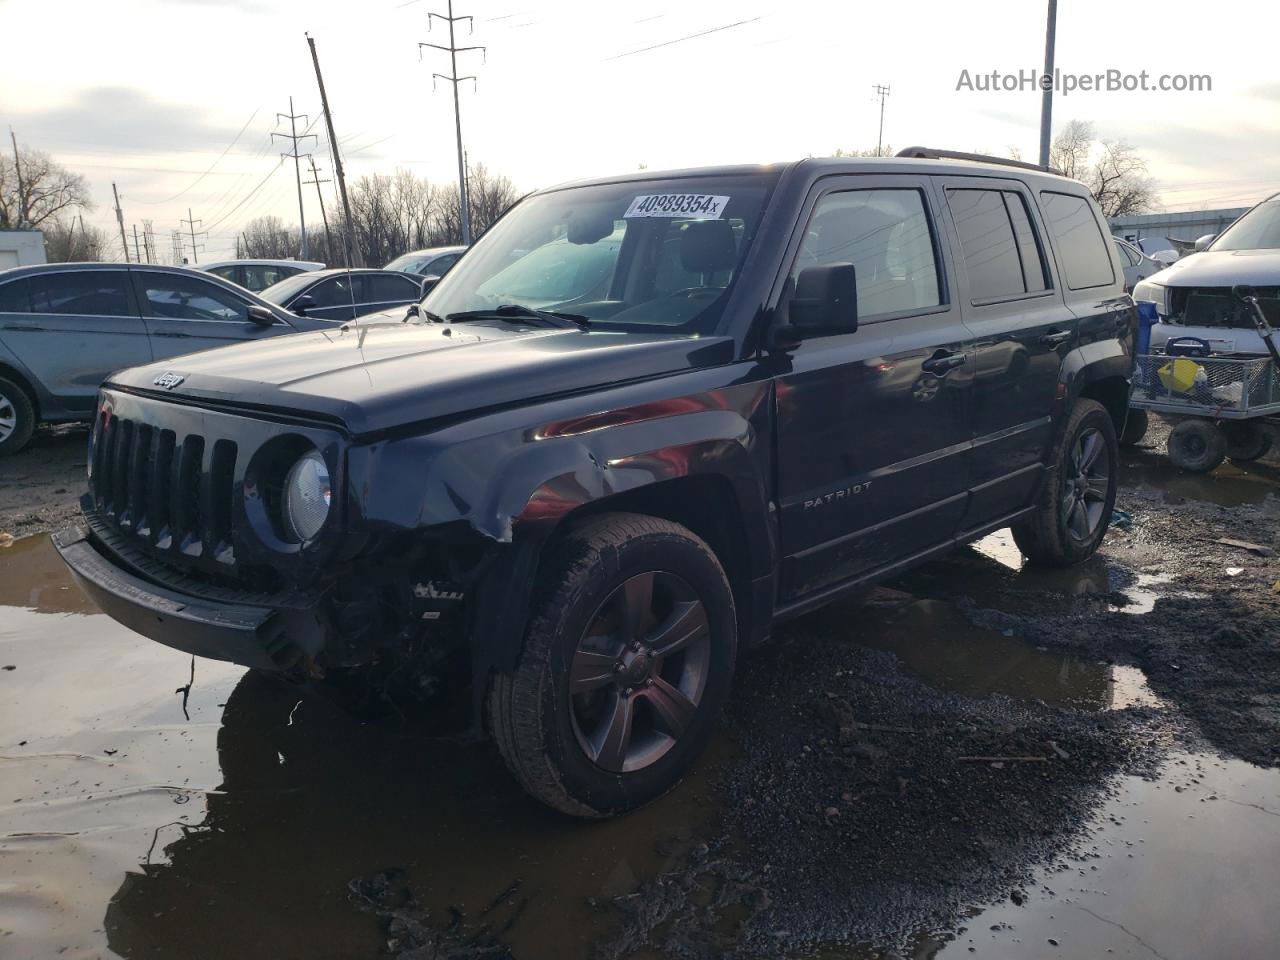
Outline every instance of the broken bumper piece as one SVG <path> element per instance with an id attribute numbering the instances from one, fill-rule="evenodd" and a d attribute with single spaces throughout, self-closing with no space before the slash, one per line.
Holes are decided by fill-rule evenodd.
<path id="1" fill-rule="evenodd" d="M 186 653 L 268 669 L 279 669 L 268 650 L 278 645 L 269 641 L 281 632 L 275 623 L 277 611 L 271 608 L 219 602 L 183 594 L 158 585 L 126 571 L 98 550 L 83 527 L 74 526 L 52 535 L 53 545 L 88 596 L 108 615 L 135 632 Z"/>

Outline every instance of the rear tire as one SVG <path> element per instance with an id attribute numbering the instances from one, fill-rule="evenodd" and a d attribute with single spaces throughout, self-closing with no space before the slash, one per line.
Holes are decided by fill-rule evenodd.
<path id="1" fill-rule="evenodd" d="M 1149 426 L 1149 417 L 1146 410 L 1136 409 L 1129 409 L 1127 415 L 1124 426 L 1119 438 L 1119 446 L 1135 446 L 1145 437 Z"/>
<path id="2" fill-rule="evenodd" d="M 35 426 L 35 412 L 30 398 L 22 388 L 8 379 L 0 378 L 0 457 L 14 454 L 21 450 L 29 441 Z"/>
<path id="3" fill-rule="evenodd" d="M 1208 473 L 1222 463 L 1227 453 L 1227 437 L 1212 421 L 1204 419 L 1188 419 L 1177 424 L 1170 433 L 1167 443 L 1167 451 L 1171 462 L 1180 469 L 1195 473 Z"/>
<path id="4" fill-rule="evenodd" d="M 1246 464 L 1261 458 L 1269 452 L 1273 443 L 1272 435 L 1261 422 L 1254 420 L 1222 422 L 1219 426 L 1227 441 L 1226 456 L 1235 464 Z"/>
<path id="5" fill-rule="evenodd" d="M 488 725 L 506 765 L 529 794 L 554 809 L 579 817 L 604 817 L 630 810 L 658 797 L 676 785 L 705 746 L 728 693 L 736 656 L 737 628 L 732 592 L 723 570 L 710 547 L 684 527 L 653 517 L 618 513 L 595 516 L 554 542 L 541 566 L 535 604 L 516 668 L 493 678 L 488 697 Z"/>
<path id="6" fill-rule="evenodd" d="M 1103 539 L 1110 521 L 1116 496 L 1118 463 L 1118 444 L 1111 416 L 1102 405 L 1090 399 L 1079 399 L 1075 403 L 1062 435 L 1055 447 L 1052 464 L 1047 474 L 1034 514 L 1012 526 L 1014 540 L 1023 554 L 1034 563 L 1056 566 L 1064 566 L 1081 562 L 1093 554 Z"/>

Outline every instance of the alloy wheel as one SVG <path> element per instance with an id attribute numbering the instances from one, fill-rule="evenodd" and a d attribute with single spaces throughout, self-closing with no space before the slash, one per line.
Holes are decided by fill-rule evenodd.
<path id="1" fill-rule="evenodd" d="M 1100 431 L 1092 428 L 1081 432 L 1072 446 L 1070 458 L 1064 466 L 1064 477 L 1061 508 L 1066 531 L 1077 542 L 1086 542 L 1096 534 L 1104 519 L 1104 512 L 1110 487 L 1111 460 L 1106 454 L 1106 443 Z"/>
<path id="2" fill-rule="evenodd" d="M 574 652 L 568 677 L 572 725 L 579 744 L 591 762 L 614 773 L 633 772 L 654 764 L 671 749 L 692 724 L 705 691 L 711 650 L 710 630 L 704 606 L 687 582 L 672 573 L 655 571 L 632 576 L 613 591 L 591 619 Z"/>
<path id="3" fill-rule="evenodd" d="M 7 396 L 0 394 L 0 442 L 4 442 L 13 434 L 17 427 L 17 411 L 15 405 Z"/>

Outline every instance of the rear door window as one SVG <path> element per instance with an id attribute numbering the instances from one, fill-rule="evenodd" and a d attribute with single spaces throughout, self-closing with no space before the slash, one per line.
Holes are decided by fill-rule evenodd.
<path id="1" fill-rule="evenodd" d="M 793 277 L 808 267 L 844 262 L 853 263 L 856 269 L 858 316 L 862 319 L 927 309 L 941 305 L 939 274 L 932 234 L 921 191 L 912 187 L 845 191 L 827 194 L 817 204 L 797 256 Z"/>
<path id="2" fill-rule="evenodd" d="M 365 284 L 364 303 L 401 302 L 418 299 L 420 288 L 418 283 L 406 277 L 371 275 L 364 276 Z"/>
<path id="3" fill-rule="evenodd" d="M 306 292 L 314 299 L 314 306 L 324 308 L 347 306 L 363 301 L 353 294 L 352 282 L 359 278 L 346 275 L 339 275 L 326 280 Z"/>
<path id="4" fill-rule="evenodd" d="M 38 275 L 30 278 L 31 311 L 35 313 L 90 316 L 136 317 L 128 291 L 128 275 L 122 270 L 72 271 Z"/>
<path id="5" fill-rule="evenodd" d="M 1080 196 L 1047 191 L 1040 194 L 1041 205 L 1048 231 L 1052 239 L 1067 287 L 1073 290 L 1112 284 L 1115 278 L 1108 242 L 1088 201 Z"/>
<path id="6" fill-rule="evenodd" d="M 240 322 L 248 322 L 247 303 L 229 291 L 214 284 L 194 277 L 158 274 L 144 271 L 140 275 L 143 293 L 152 316 L 165 319 Z"/>
<path id="7" fill-rule="evenodd" d="M 1008 299 L 1041 292 L 1048 288 L 1045 264 L 1022 196 L 1014 191 L 960 188 L 947 190 L 948 202 L 956 228 L 967 273 L 971 301 L 977 303 Z"/>
<path id="8" fill-rule="evenodd" d="M 438 258 L 431 262 L 423 274 L 442 277 L 457 261 L 462 254 L 449 254 Z"/>
<path id="9" fill-rule="evenodd" d="M 263 290 L 281 280 L 293 275 L 299 271 L 289 268 L 272 265 L 257 265 L 246 265 L 242 268 L 244 272 L 244 279 L 240 282 L 248 289 L 256 291 Z"/>

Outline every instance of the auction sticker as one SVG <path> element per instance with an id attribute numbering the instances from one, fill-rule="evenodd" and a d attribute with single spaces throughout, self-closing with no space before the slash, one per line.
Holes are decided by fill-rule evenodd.
<path id="1" fill-rule="evenodd" d="M 668 218 L 687 217 L 702 219 L 720 219 L 724 209 L 730 198 L 726 196 L 690 194 L 637 195 L 624 214 L 624 218 L 664 217 Z"/>

